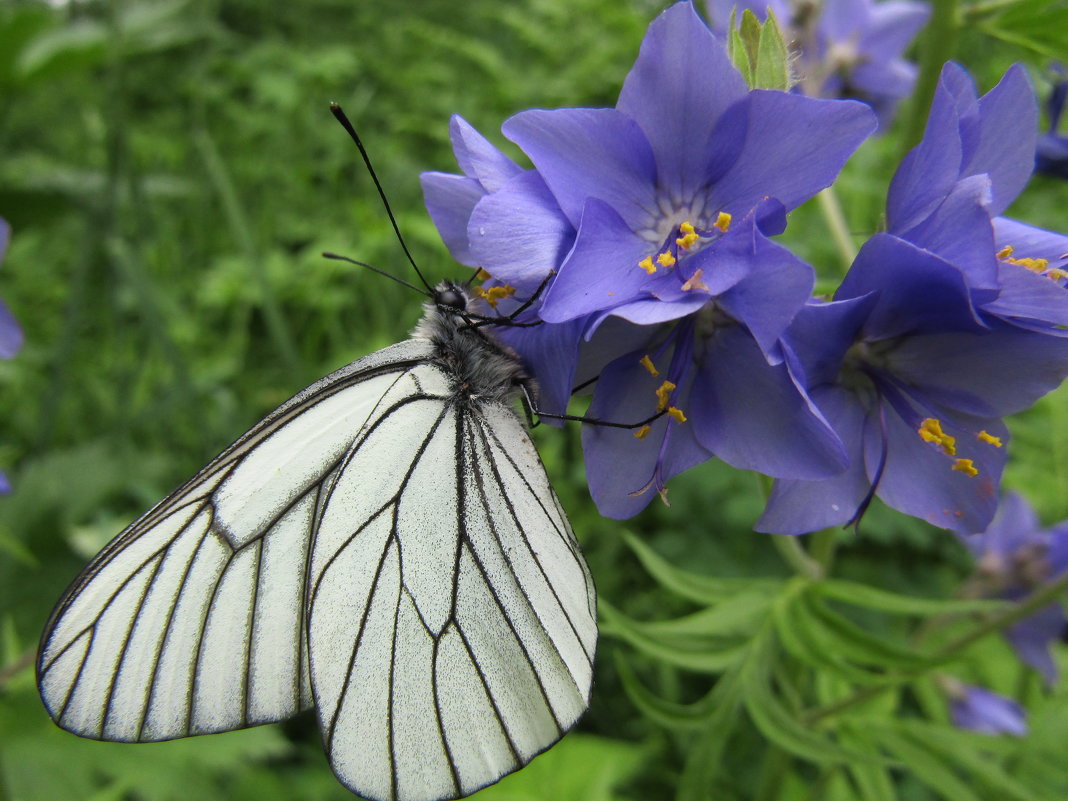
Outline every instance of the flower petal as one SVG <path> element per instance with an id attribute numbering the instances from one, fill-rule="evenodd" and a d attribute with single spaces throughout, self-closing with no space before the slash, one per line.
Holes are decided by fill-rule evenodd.
<path id="1" fill-rule="evenodd" d="M 635 235 L 616 211 L 606 203 L 591 197 L 585 204 L 575 244 L 546 294 L 539 314 L 543 320 L 552 323 L 562 322 L 600 310 L 611 308 L 636 298 L 649 276 L 638 264 L 650 251 L 649 243 Z"/>
<path id="2" fill-rule="evenodd" d="M 963 151 L 960 134 L 960 125 L 955 100 L 944 80 L 951 65 L 947 65 L 935 93 L 923 138 L 902 160 L 891 181 L 887 201 L 887 231 L 902 236 L 932 213 L 949 193 L 960 176 Z"/>
<path id="3" fill-rule="evenodd" d="M 496 192 L 506 181 L 524 171 L 490 142 L 459 115 L 453 115 L 450 121 L 450 135 L 456 160 L 464 174 L 477 180 L 487 192 Z"/>
<path id="4" fill-rule="evenodd" d="M 711 144 L 709 175 L 716 180 L 710 191 L 714 206 L 737 215 L 746 213 L 767 196 L 777 199 L 790 211 L 833 182 L 848 158 L 876 128 L 876 121 L 870 107 L 854 101 L 813 99 L 789 93 L 756 89 L 726 111 L 717 128 Z"/>
<path id="5" fill-rule="evenodd" d="M 776 477 L 814 479 L 832 475 L 844 469 L 847 461 L 842 443 L 821 414 L 797 385 L 785 364 L 770 365 L 754 339 L 740 326 L 718 330 L 707 342 L 688 402 L 691 408 L 682 409 L 692 419 L 698 442 L 718 457 L 738 468 L 755 470 Z"/>
<path id="6" fill-rule="evenodd" d="M 811 301 L 802 308 L 792 321 L 784 336 L 786 345 L 801 363 L 804 376 L 803 384 L 811 389 L 822 385 L 834 383 L 838 377 L 844 357 L 854 342 L 877 300 L 877 293 L 871 293 L 855 298 L 831 302 Z"/>
<path id="7" fill-rule="evenodd" d="M 0 300 L 0 358 L 11 358 L 16 355 L 23 345 L 23 334 L 21 329 L 14 317 L 4 303 Z"/>
<path id="8" fill-rule="evenodd" d="M 753 228 L 747 233 L 740 230 L 738 236 L 722 238 L 715 270 L 732 256 L 746 264 L 745 276 L 718 299 L 718 303 L 728 314 L 745 324 L 765 354 L 771 353 L 789 324 L 811 295 L 815 279 L 813 269 L 787 249 L 768 239 Z M 733 251 L 728 248 L 728 243 L 734 246 Z"/>
<path id="9" fill-rule="evenodd" d="M 472 211 L 486 193 L 479 181 L 459 175 L 437 172 L 423 172 L 420 177 L 426 208 L 449 252 L 456 261 L 467 266 L 478 267 L 479 263 L 471 251 L 467 235 L 468 224 Z"/>
<path id="10" fill-rule="evenodd" d="M 861 40 L 860 49 L 874 62 L 884 62 L 901 56 L 926 23 L 932 11 L 927 3 L 907 0 L 890 0 L 872 4 L 870 11 L 869 25 Z"/>
<path id="11" fill-rule="evenodd" d="M 631 230 L 641 230 L 651 226 L 657 212 L 656 194 L 657 166 L 649 144 L 636 122 L 614 109 L 566 108 L 553 110 L 535 109 L 521 112 L 506 120 L 502 127 L 504 134 L 522 148 L 537 168 L 568 219 L 577 227 L 587 198 L 597 198 L 611 206 L 624 219 Z"/>
<path id="12" fill-rule="evenodd" d="M 845 445 L 850 465 L 837 475 L 814 481 L 776 479 L 764 511 L 754 527 L 757 531 L 776 534 L 801 534 L 847 523 L 854 515 L 869 491 L 871 483 L 864 469 L 863 452 L 863 435 L 866 413 L 853 394 L 838 387 L 828 387 L 812 391 L 812 397 Z"/>
<path id="13" fill-rule="evenodd" d="M 998 420 L 982 420 L 959 414 L 938 416 L 943 431 L 957 439 L 957 457 L 947 455 L 938 445 L 922 440 L 912 419 L 907 421 L 888 405 L 883 416 L 885 420 L 886 463 L 878 489 L 878 496 L 889 506 L 902 512 L 925 520 L 933 525 L 963 533 L 984 530 L 996 511 L 1000 477 L 1005 461 L 1005 450 L 979 441 L 975 436 L 981 429 L 1007 443 L 1008 431 Z M 875 475 L 881 454 L 883 437 L 874 414 L 867 427 L 865 451 L 868 474 Z M 970 458 L 979 472 L 972 477 L 952 468 L 956 458 Z M 915 420 L 932 416 L 927 408 L 915 407 Z"/>
<path id="14" fill-rule="evenodd" d="M 675 475 L 710 458 L 710 454 L 696 442 L 690 422 L 680 423 L 664 415 L 651 424 L 649 432 L 639 440 L 633 430 L 587 425 L 583 429 L 583 445 L 590 491 L 600 513 L 612 519 L 627 519 L 642 510 L 656 495 L 665 482 Z M 649 374 L 640 363 L 643 351 L 629 353 L 610 364 L 601 374 L 589 412 L 596 419 L 632 424 L 650 416 L 656 412 L 656 390 L 661 380 Z"/>
<path id="15" fill-rule="evenodd" d="M 1068 372 L 1068 343 L 1064 339 L 1027 331 L 999 322 L 984 334 L 957 333 L 933 334 L 906 338 L 893 351 L 887 368 L 904 383 L 924 388 L 927 393 L 941 392 L 958 398 L 954 406 L 972 413 L 1000 417 L 1028 409 L 1039 398 L 1058 387 Z M 962 397 L 974 398 L 973 406 L 965 406 Z"/>
<path id="16" fill-rule="evenodd" d="M 958 727 L 989 735 L 1008 734 L 1022 737 L 1028 734 L 1025 709 L 1013 700 L 976 686 L 964 686 L 962 697 L 950 698 L 950 714 L 954 724 Z"/>
<path id="17" fill-rule="evenodd" d="M 724 47 L 699 18 L 690 3 L 678 3 L 666 10 L 651 24 L 641 46 L 640 54 L 624 83 L 617 105 L 619 110 L 638 123 L 652 148 L 658 170 L 659 185 L 675 200 L 687 199 L 702 187 L 705 177 L 703 165 L 694 161 L 708 152 L 710 135 L 720 117 L 729 106 L 746 95 L 745 81 L 729 60 Z"/>
<path id="18" fill-rule="evenodd" d="M 540 176 L 533 170 L 516 176 L 502 185 L 499 190 L 482 198 L 471 213 L 466 232 L 474 262 L 498 280 L 533 292 L 549 272 L 558 270 L 573 244 L 576 232 L 559 208 Z"/>
<path id="19" fill-rule="evenodd" d="M 579 351 L 585 321 L 580 319 L 561 324 L 526 327 L 498 327 L 495 331 L 498 337 L 522 356 L 523 363 L 536 379 L 538 391 L 537 402 L 538 410 L 552 414 L 564 414 L 571 397 Z M 545 417 L 544 422 L 555 425 L 559 422 Z"/>
<path id="20" fill-rule="evenodd" d="M 1050 604 L 1010 627 L 1003 633 L 1016 652 L 1021 661 L 1038 671 L 1045 679 L 1047 686 L 1054 686 L 1058 677 L 1058 670 L 1051 652 L 1051 646 L 1060 639 L 1068 621 L 1060 604 Z"/>
<path id="21" fill-rule="evenodd" d="M 1037 102 L 1023 66 L 1017 63 L 1009 69 L 999 83 L 978 101 L 978 140 L 965 154 L 962 176 L 984 173 L 989 174 L 992 186 L 993 201 L 990 207 L 991 216 L 1000 215 L 1024 188 L 1030 178 L 1033 168 L 1038 126 Z"/>
<path id="22" fill-rule="evenodd" d="M 994 231 L 991 225 L 988 208 L 990 201 L 990 181 L 986 175 L 977 175 L 958 181 L 948 195 L 928 217 L 906 233 L 898 235 L 956 265 L 965 273 L 968 286 L 973 289 L 997 290 L 998 267 L 994 242 Z"/>
<path id="23" fill-rule="evenodd" d="M 879 298 L 865 326 L 865 335 L 870 339 L 889 339 L 907 333 L 961 331 L 981 331 L 985 328 L 973 308 L 970 294 L 961 271 L 954 265 L 897 237 L 887 234 L 876 234 L 864 244 L 835 294 L 835 299 L 840 300 L 878 292 Z"/>

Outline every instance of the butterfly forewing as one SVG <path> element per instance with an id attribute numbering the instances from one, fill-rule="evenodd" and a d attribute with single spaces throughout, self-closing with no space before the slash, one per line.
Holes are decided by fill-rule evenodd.
<path id="1" fill-rule="evenodd" d="M 283 405 L 187 483 L 116 538 L 82 573 L 57 607 L 43 637 L 38 669 L 42 699 L 59 725 L 82 736 L 119 741 L 152 741 L 231 729 L 287 718 L 310 703 L 303 639 L 308 555 L 322 490 L 397 380 L 428 354 L 428 343 L 408 342 L 375 354 L 322 380 Z"/>

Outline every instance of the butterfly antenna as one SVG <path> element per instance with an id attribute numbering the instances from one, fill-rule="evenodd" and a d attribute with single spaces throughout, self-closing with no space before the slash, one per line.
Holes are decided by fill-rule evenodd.
<path id="1" fill-rule="evenodd" d="M 364 262 L 360 261 L 338 254 L 330 252 L 323 252 L 321 255 L 325 258 L 347 262 L 365 268 L 405 286 L 421 294 L 429 294 L 413 284 L 386 271 Z"/>
<path id="2" fill-rule="evenodd" d="M 332 102 L 329 109 L 355 143 L 371 176 L 397 238 L 407 259 L 424 285 L 428 293 L 433 293 L 433 289 L 427 281 L 416 263 L 401 233 L 394 214 L 368 154 L 353 126 L 337 102 Z"/>

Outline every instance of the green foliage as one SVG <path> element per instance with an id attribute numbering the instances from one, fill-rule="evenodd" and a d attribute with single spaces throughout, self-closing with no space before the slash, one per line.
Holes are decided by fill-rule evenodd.
<path id="1" fill-rule="evenodd" d="M 0 500 L 0 799 L 349 799 L 325 763 L 313 720 L 144 747 L 91 743 L 54 729 L 35 696 L 31 658 L 48 612 L 89 555 L 279 402 L 331 369 L 404 336 L 418 315 L 419 298 L 401 287 L 319 254 L 336 250 L 408 277 L 409 272 L 355 151 L 327 112 L 329 100 L 340 101 L 362 132 L 414 254 L 432 278 L 457 275 L 421 205 L 418 172 L 456 169 L 448 145 L 448 118 L 458 112 L 514 157 L 518 152 L 497 133 L 501 121 L 522 108 L 612 104 L 657 4 L 578 0 L 523 0 L 515 2 L 421 0 L 407 4 L 238 0 L 88 0 L 55 7 L 33 0 L 0 2 L 0 211 L 15 231 L 0 277 L 0 294 L 26 329 L 26 346 L 16 360 L 0 361 L 0 462 L 16 490 Z M 964 573 L 964 557 L 953 537 L 875 506 L 858 536 L 841 534 L 833 579 L 792 579 L 765 536 L 750 531 L 763 499 L 753 477 L 711 462 L 672 481 L 670 509 L 658 503 L 627 525 L 598 517 L 585 489 L 578 430 L 541 428 L 533 434 L 592 566 L 601 599 L 602 631 L 593 704 L 578 732 L 478 798 L 915 801 L 939 798 L 1062 798 L 1068 796 L 1068 695 L 1025 692 L 1034 734 L 1021 741 L 962 734 L 949 727 L 938 677 L 943 671 L 1009 694 L 1034 683 L 996 636 L 947 656 L 940 650 L 1002 608 L 996 603 L 949 599 Z M 950 20 L 960 47 L 944 36 L 925 76 L 956 54 L 987 89 L 1011 61 L 1067 52 L 1063 4 L 1025 1 L 968 6 Z M 1062 390 L 1012 422 L 1014 458 L 1007 475 L 1051 522 L 1067 516 L 1068 439 Z M 861 149 L 835 185 L 850 229 L 859 242 L 879 228 L 885 191 L 909 127 L 907 119 Z M 749 20 L 732 43 L 732 56 L 754 86 L 786 87 L 788 64 L 779 28 Z M 793 212 L 784 242 L 814 264 L 828 288 L 844 271 L 815 203 Z M 1046 227 L 1064 228 L 1065 184 L 1035 180 L 1011 213 Z"/>

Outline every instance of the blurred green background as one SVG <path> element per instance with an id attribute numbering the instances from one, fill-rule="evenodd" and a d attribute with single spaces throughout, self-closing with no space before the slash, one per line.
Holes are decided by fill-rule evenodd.
<path id="1" fill-rule="evenodd" d="M 0 295 L 21 322 L 27 343 L 16 359 L 0 362 L 0 462 L 15 490 L 0 500 L 0 799 L 346 799 L 324 762 L 313 719 L 208 738 L 132 748 L 83 741 L 54 729 L 36 698 L 31 663 L 41 626 L 68 582 L 105 542 L 286 397 L 344 363 L 404 337 L 419 315 L 419 297 L 393 283 L 319 254 L 332 250 L 411 276 L 352 142 L 329 115 L 328 102 L 340 101 L 365 140 L 414 254 L 432 280 L 465 273 L 450 261 L 421 204 L 419 172 L 456 169 L 448 143 L 448 117 L 458 113 L 518 159 L 497 128 L 512 113 L 528 107 L 611 105 L 658 3 L 599 0 L 414 0 L 410 2 L 207 0 L 49 4 L 35 0 L 4 0 L 0 6 L 0 213 L 14 228 L 10 250 L 0 270 Z M 482 797 L 486 799 L 639 799 L 671 797 L 688 742 L 639 715 L 623 692 L 613 658 L 627 651 L 610 637 L 602 638 L 593 704 L 578 733 Z M 765 536 L 750 532 L 762 499 L 756 478 L 711 463 L 673 482 L 670 508 L 657 503 L 626 526 L 674 562 L 717 576 L 787 575 Z M 582 540 L 602 597 L 640 620 L 663 617 L 686 608 L 655 587 L 620 538 L 621 524 L 599 518 L 586 494 L 577 428 L 535 432 L 549 472 Z M 840 573 L 890 589 L 934 596 L 950 594 L 969 566 L 950 535 L 875 508 L 859 539 L 843 534 Z M 1068 516 L 1068 434 L 1061 391 L 1015 422 L 1010 484 L 1024 490 L 1049 522 Z M 838 188 L 857 240 L 876 230 L 887 183 L 902 149 L 911 108 L 888 136 L 867 143 L 847 168 Z M 1046 53 L 970 28 L 961 31 L 955 52 L 986 90 L 1013 60 L 1027 60 L 1040 92 Z M 832 284 L 841 269 L 815 207 L 797 211 L 786 238 Z M 1066 229 L 1067 185 L 1040 178 L 1010 213 L 1035 224 Z M 636 659 L 637 670 L 662 690 L 692 698 L 709 680 Z M 747 798 L 747 755 L 740 752 L 735 785 L 716 797 Z M 1068 717 L 1060 697 L 1041 702 L 1050 721 Z M 1068 732 L 1052 723 L 1047 745 Z"/>

